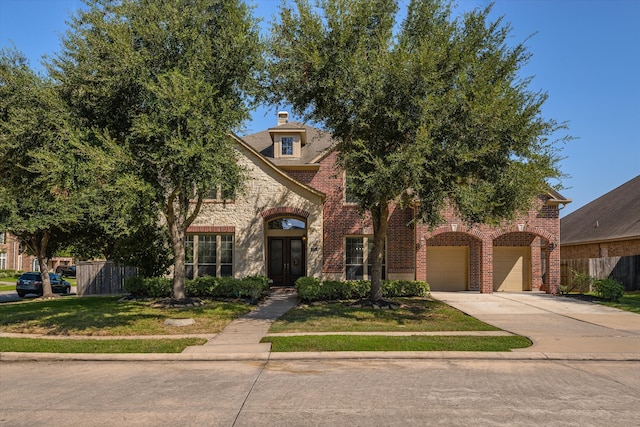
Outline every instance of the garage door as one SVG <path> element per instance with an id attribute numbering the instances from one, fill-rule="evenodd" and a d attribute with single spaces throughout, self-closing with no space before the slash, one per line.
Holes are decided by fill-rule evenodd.
<path id="1" fill-rule="evenodd" d="M 426 255 L 427 261 L 427 281 L 432 291 L 456 291 L 467 290 L 468 286 L 468 247 L 464 246 L 448 247 L 439 247 L 427 247 Z"/>
<path id="2" fill-rule="evenodd" d="M 493 281 L 494 291 L 505 291 L 510 292 L 517 291 L 530 290 L 530 247 L 494 247 L 493 250 L 494 261 L 493 266 L 493 273 L 494 279 Z"/>

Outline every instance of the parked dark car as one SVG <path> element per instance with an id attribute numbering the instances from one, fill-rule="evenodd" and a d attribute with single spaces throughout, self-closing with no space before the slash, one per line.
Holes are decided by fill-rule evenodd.
<path id="1" fill-rule="evenodd" d="M 16 284 L 16 291 L 19 297 L 23 297 L 28 294 L 35 294 L 41 296 L 43 295 L 42 280 L 40 272 L 29 272 L 27 273 L 23 273 L 19 278 Z M 49 276 L 53 292 L 60 294 L 69 294 L 71 287 L 70 283 L 62 279 L 60 275 L 49 272 Z"/>
<path id="2" fill-rule="evenodd" d="M 76 277 L 76 266 L 74 265 L 61 265 L 56 268 L 56 274 L 58 274 L 64 277 Z"/>

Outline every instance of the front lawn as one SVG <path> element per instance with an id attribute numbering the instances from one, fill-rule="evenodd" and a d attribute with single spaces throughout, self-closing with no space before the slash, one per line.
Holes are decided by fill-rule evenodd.
<path id="1" fill-rule="evenodd" d="M 330 303 L 314 305 L 301 305 L 289 311 L 271 326 L 269 333 L 292 332 L 373 332 L 377 331 L 388 332 L 400 332 L 465 331 L 495 331 L 499 329 L 467 315 L 439 301 L 429 298 L 398 298 L 393 300 L 401 304 L 400 309 L 385 310 L 355 307 L 350 303 Z"/>
<path id="2" fill-rule="evenodd" d="M 509 351 L 515 348 L 525 348 L 531 346 L 531 341 L 525 337 L 517 336 L 491 336 L 487 337 L 469 336 L 356 336 L 334 335 L 324 335 L 320 336 L 264 337 L 261 342 L 272 342 L 272 352 L 312 352 L 355 351 L 494 351 L 498 352 Z"/>
<path id="3" fill-rule="evenodd" d="M 229 322 L 251 311 L 252 306 L 243 303 L 208 301 L 204 306 L 184 309 L 152 308 L 150 302 L 133 300 L 120 301 L 120 297 L 77 297 L 72 296 L 47 300 L 35 299 L 0 305 L 0 331 L 5 332 L 57 335 L 90 335 L 111 336 L 145 335 L 190 334 L 201 333 L 214 334 L 223 329 Z M 196 320 L 194 325 L 178 327 L 164 325 L 165 319 L 179 319 L 190 318 Z"/>
<path id="4" fill-rule="evenodd" d="M 640 291 L 632 291 L 630 292 L 626 292 L 619 302 L 611 302 L 605 301 L 601 302 L 602 304 L 613 307 L 632 312 L 640 314 Z"/>
<path id="5" fill-rule="evenodd" d="M 205 343 L 207 339 L 199 338 L 159 339 L 75 339 L 41 339 L 0 337 L 0 352 L 36 352 L 61 353 L 180 353 L 188 346 L 201 345 Z"/>

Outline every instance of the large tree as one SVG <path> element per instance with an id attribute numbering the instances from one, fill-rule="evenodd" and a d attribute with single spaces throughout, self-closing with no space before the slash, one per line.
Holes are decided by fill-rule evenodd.
<path id="1" fill-rule="evenodd" d="M 371 300 L 380 300 L 383 254 L 390 204 L 410 200 L 417 201 L 419 218 L 431 225 L 439 224 L 443 207 L 450 205 L 469 223 L 496 222 L 529 207 L 538 196 L 547 192 L 549 178 L 560 178 L 556 145 L 550 138 L 562 125 L 542 117 L 541 110 L 547 94 L 528 90 L 530 79 L 520 77 L 519 72 L 530 56 L 523 44 L 508 45 L 510 29 L 501 19 L 492 22 L 489 18 L 491 7 L 456 16 L 449 1 L 427 0 L 410 1 L 402 23 L 395 22 L 400 8 L 394 0 L 321 0 L 312 5 L 306 0 L 296 0 L 294 7 L 283 5 L 269 43 L 269 66 L 273 99 L 288 101 L 297 113 L 326 127 L 338 141 L 339 161 L 349 177 L 349 189 L 358 201 L 361 209 L 370 214 L 374 231 Z"/>
<path id="2" fill-rule="evenodd" d="M 84 220 L 87 204 L 87 195 L 84 190 L 83 173 L 78 176 L 74 163 L 65 162 L 65 156 L 70 146 L 75 145 L 82 137 L 71 127 L 69 110 L 58 94 L 51 81 L 37 74 L 30 68 L 24 55 L 15 50 L 3 49 L 0 53 L 0 228 L 16 236 L 27 251 L 37 257 L 43 282 L 43 297 L 53 296 L 49 278 L 47 261 L 56 251 L 66 244 L 70 231 Z"/>
<path id="3" fill-rule="evenodd" d="M 87 0 L 87 8 L 77 12 L 63 41 L 63 51 L 51 61 L 50 74 L 62 85 L 64 96 L 84 127 L 96 130 L 121 146 L 132 161 L 138 177 L 153 189 L 155 202 L 169 231 L 174 262 L 173 297 L 184 300 L 186 230 L 198 214 L 204 199 L 211 190 L 221 189 L 224 194 L 232 194 L 240 188 L 243 177 L 227 134 L 236 129 L 249 117 L 248 97 L 257 86 L 256 79 L 261 69 L 262 58 L 257 25 L 248 7 L 239 0 Z"/>

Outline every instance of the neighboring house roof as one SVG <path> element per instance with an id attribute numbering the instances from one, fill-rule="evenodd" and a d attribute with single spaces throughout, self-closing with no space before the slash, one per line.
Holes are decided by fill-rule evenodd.
<path id="1" fill-rule="evenodd" d="M 271 162 L 279 167 L 310 165 L 316 163 L 318 158 L 331 149 L 334 143 L 330 133 L 314 127 L 295 122 L 289 122 L 263 131 L 242 137 L 244 142 Z M 272 134 L 277 133 L 289 133 L 304 133 L 304 143 L 301 149 L 301 153 L 300 158 L 290 159 L 274 158 Z"/>
<path id="2" fill-rule="evenodd" d="M 561 245 L 582 244 L 640 238 L 640 175 L 561 219 Z"/>

